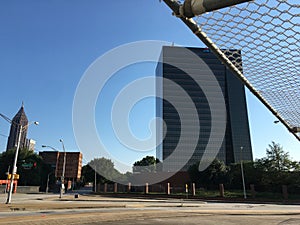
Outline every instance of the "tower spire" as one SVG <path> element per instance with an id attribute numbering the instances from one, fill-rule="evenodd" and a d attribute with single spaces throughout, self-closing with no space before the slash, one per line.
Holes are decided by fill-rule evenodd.
<path id="1" fill-rule="evenodd" d="M 24 107 L 24 103 L 22 100 L 22 105 L 21 107 L 15 116 L 13 117 L 11 125 L 10 134 L 8 140 L 7 146 L 7 150 L 12 149 L 14 149 L 17 145 L 20 131 L 21 127 L 18 125 L 22 125 L 23 126 L 23 130 L 21 132 L 20 146 L 22 149 L 25 145 L 27 133 L 27 129 L 28 121 L 27 117 L 25 113 Z"/>

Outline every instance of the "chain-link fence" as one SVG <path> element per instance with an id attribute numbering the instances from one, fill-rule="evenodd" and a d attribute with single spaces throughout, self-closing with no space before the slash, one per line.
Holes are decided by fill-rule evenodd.
<path id="1" fill-rule="evenodd" d="M 226 57 L 228 62 L 233 64 L 231 69 L 235 69 L 246 85 L 272 112 L 300 140 L 294 131 L 299 131 L 300 123 L 300 31 L 300 5 L 299 1 L 291 0 L 258 0 L 247 2 L 206 13 L 197 16 L 193 19 L 189 19 L 182 11 L 184 1 L 170 1 L 165 1 L 172 9 L 177 16 L 181 18 L 202 41 L 210 48 L 219 54 L 219 58 Z M 200 2 L 202 5 L 206 2 L 218 2 L 206 0 L 202 1 L 192 0 L 186 0 L 185 4 L 191 8 Z M 241 51 L 242 57 L 242 61 L 235 61 L 236 57 L 233 56 Z M 205 11 L 197 9 L 199 11 Z"/>

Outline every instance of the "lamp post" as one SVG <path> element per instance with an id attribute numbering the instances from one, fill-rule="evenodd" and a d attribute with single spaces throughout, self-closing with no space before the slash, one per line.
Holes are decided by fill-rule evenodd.
<path id="1" fill-rule="evenodd" d="M 66 158 L 66 153 L 64 143 L 62 139 L 58 140 L 62 143 L 62 147 L 64 152 L 63 163 L 62 173 L 61 177 L 60 194 L 59 198 L 62 198 L 64 187 L 64 180 L 65 174 Z M 43 148 L 47 147 L 50 148 L 55 151 L 59 152 L 58 150 L 53 147 L 46 145 L 42 145 Z M 56 164 L 56 176 L 58 173 L 58 159 L 57 157 Z"/>
<path id="2" fill-rule="evenodd" d="M 15 153 L 13 165 L 12 170 L 12 174 L 11 176 L 9 189 L 7 199 L 6 204 L 10 204 L 11 202 L 12 195 L 13 189 L 13 185 L 14 177 L 17 172 L 17 164 L 18 156 L 20 145 L 22 132 L 29 126 L 32 124 L 38 125 L 39 124 L 37 121 L 29 123 L 28 124 L 24 126 L 21 124 L 16 123 L 4 115 L 2 114 L 0 114 L 0 116 L 11 124 L 13 124 L 20 127 L 18 135 L 17 147 Z"/>
<path id="3" fill-rule="evenodd" d="M 60 139 L 60 141 L 62 144 L 63 149 L 64 153 L 63 163 L 63 167 L 61 179 L 61 185 L 60 194 L 60 198 L 62 198 L 63 192 L 65 188 L 64 183 L 65 174 L 66 158 L 66 153 L 64 143 L 62 139 Z"/>
<path id="4" fill-rule="evenodd" d="M 54 172 L 50 172 L 49 174 L 48 172 L 47 180 L 46 193 L 48 193 L 49 185 L 49 176 Z"/>
<path id="5" fill-rule="evenodd" d="M 300 141 L 300 127 L 288 127 L 288 129 L 297 139 L 298 140 Z M 279 120 L 272 121 L 276 124 L 278 124 L 280 121 L 281 120 Z M 285 125 L 284 121 L 283 124 Z M 282 119 L 281 121 L 282 122 Z"/>
<path id="6" fill-rule="evenodd" d="M 59 150 L 58 150 L 51 146 L 46 145 L 42 145 L 42 148 L 49 148 L 58 153 L 59 153 Z M 58 156 L 56 157 L 55 172 L 55 177 L 57 177 L 57 172 L 58 168 L 57 170 L 58 166 Z"/>
<path id="7" fill-rule="evenodd" d="M 97 190 L 97 168 L 95 168 L 94 173 L 94 191 L 96 194 Z M 96 167 L 97 167 L 97 166 L 96 165 Z"/>
<path id="8" fill-rule="evenodd" d="M 243 162 L 242 157 L 243 159 L 242 155 L 243 156 L 242 154 L 243 148 L 241 145 L 240 149 L 241 147 L 241 157 L 240 161 L 241 167 L 241 172 L 243 187 L 243 191 L 244 199 L 248 198 L 247 197 L 246 192 L 245 182 L 244 175 Z"/>
<path id="9" fill-rule="evenodd" d="M 6 174 L 7 176 L 5 190 L 5 194 L 6 194 L 8 186 L 8 177 L 10 169 L 10 165 L 9 164 L 8 169 Z"/>
<path id="10" fill-rule="evenodd" d="M 3 134 L 0 134 L 1 138 L 2 137 L 6 138 L 9 137 Z"/>

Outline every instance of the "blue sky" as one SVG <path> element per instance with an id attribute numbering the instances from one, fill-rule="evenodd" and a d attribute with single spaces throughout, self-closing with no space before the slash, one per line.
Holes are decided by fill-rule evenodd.
<path id="1" fill-rule="evenodd" d="M 191 33 L 181 21 L 172 16 L 168 7 L 157 0 L 145 1 L 131 0 L 127 1 L 71 0 L 55 0 L 47 1 L 31 0 L 23 1 L 12 0 L 0 2 L 0 95 L 0 112 L 12 118 L 24 100 L 25 110 L 30 121 L 35 120 L 41 122 L 38 127 L 30 127 L 28 136 L 37 141 L 37 150 L 42 150 L 41 145 L 50 145 L 56 148 L 62 148 L 58 139 L 63 138 L 67 150 L 78 150 L 72 128 L 72 107 L 74 94 L 79 81 L 90 64 L 100 56 L 111 49 L 130 42 L 145 40 L 161 40 L 176 43 L 185 46 L 203 47 L 202 43 Z M 247 93 L 250 126 L 254 157 L 259 158 L 264 156 L 267 145 L 273 141 L 280 143 L 284 148 L 296 160 L 300 160 L 299 143 L 282 125 L 272 123 L 276 119 L 251 94 Z M 147 131 L 144 126 L 154 113 L 153 100 L 149 99 L 143 102 L 134 109 L 132 115 L 133 121 L 142 121 L 133 125 L 132 130 L 142 137 L 148 135 Z M 0 118 L 0 151 L 5 150 L 7 139 L 2 135 L 8 135 L 10 125 Z M 130 154 L 123 159 L 129 163 L 139 160 L 143 155 Z M 143 75 L 150 75 L 154 73 L 153 66 L 147 65 Z M 119 150 L 117 143 L 110 142 L 108 137 L 107 141 L 110 146 L 116 146 L 113 152 L 117 155 Z M 139 76 L 141 74 L 130 71 L 129 80 Z M 101 107 L 98 103 L 96 111 L 101 113 Z M 142 111 L 145 121 L 139 117 Z M 145 106 L 150 107 L 145 110 Z"/>

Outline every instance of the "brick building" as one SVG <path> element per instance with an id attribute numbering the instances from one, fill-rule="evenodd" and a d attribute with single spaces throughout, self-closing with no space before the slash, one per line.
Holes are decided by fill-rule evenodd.
<path id="1" fill-rule="evenodd" d="M 75 181 L 79 180 L 81 176 L 82 164 L 82 153 L 78 152 L 66 152 L 66 157 L 65 176 L 65 180 L 68 180 Z M 44 163 L 47 164 L 51 165 L 52 168 L 55 169 L 55 177 L 59 179 L 62 177 L 63 168 L 64 152 L 52 151 L 44 151 L 39 153 L 39 154 L 43 159 Z"/>

